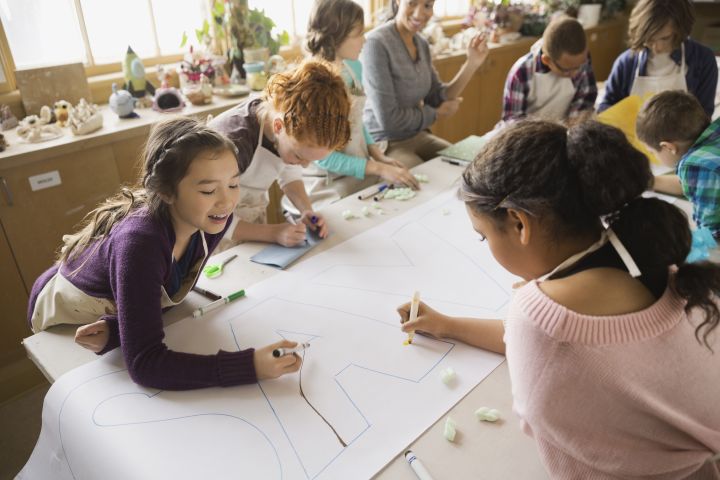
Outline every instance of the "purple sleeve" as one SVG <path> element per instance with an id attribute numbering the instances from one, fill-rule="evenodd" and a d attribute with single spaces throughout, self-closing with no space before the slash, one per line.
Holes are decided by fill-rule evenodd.
<path id="1" fill-rule="evenodd" d="M 118 311 L 119 338 L 122 351 L 130 376 L 137 383 L 145 386 L 170 390 L 180 390 L 253 383 L 257 381 L 253 360 L 254 348 L 232 352 L 219 351 L 216 355 L 201 355 L 171 351 L 163 342 L 164 338 L 161 303 L 161 287 L 166 275 L 167 266 L 163 256 L 165 252 L 152 235 L 135 231 L 116 244 L 110 259 L 111 284 Z"/>
<path id="2" fill-rule="evenodd" d="M 604 96 L 598 108 L 599 113 L 614 105 L 629 95 L 634 81 L 635 63 L 637 56 L 633 54 L 631 50 L 627 50 L 616 59 L 613 65 L 611 72 L 604 86 L 605 89 Z"/>

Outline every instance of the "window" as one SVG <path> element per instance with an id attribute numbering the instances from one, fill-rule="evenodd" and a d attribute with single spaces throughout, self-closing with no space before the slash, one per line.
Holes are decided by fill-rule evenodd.
<path id="1" fill-rule="evenodd" d="M 277 27 L 277 33 L 287 31 L 292 38 L 300 38 L 304 36 L 314 0 L 249 0 L 248 7 L 266 11 L 266 15 L 274 21 Z M 436 17 L 457 16 L 463 16 L 468 13 L 470 0 L 436 0 L 434 9 Z M 365 21 L 367 25 L 371 25 L 375 14 L 389 4 L 391 0 L 354 0 L 363 7 L 365 14 Z"/>
<path id="2" fill-rule="evenodd" d="M 142 58 L 157 58 L 181 54 L 180 45 L 184 31 L 192 32 L 202 24 L 202 19 L 206 17 L 206 2 L 202 0 L 125 0 L 120 3 L 94 0 L 0 0 L 0 16 L 16 68 L 29 68 L 52 64 L 82 62 L 88 67 L 120 63 L 129 45 Z"/>
<path id="3" fill-rule="evenodd" d="M 188 47 L 180 48 L 183 32 L 187 32 L 189 43 L 196 43 L 194 33 L 208 16 L 211 0 L 124 0 L 120 3 L 106 0 L 0 0 L 0 67 L 0 92 L 14 88 L 13 70 L 77 62 L 85 64 L 88 75 L 117 71 L 129 45 L 148 64 L 179 60 Z M 264 9 L 267 15 L 275 21 L 278 33 L 286 30 L 296 42 L 304 36 L 314 0 L 247 0 L 250 8 Z M 470 0 L 435 0 L 435 14 L 440 17 L 466 14 Z M 371 25 L 376 14 L 393 0 L 354 0 L 365 9 L 366 24 Z"/>

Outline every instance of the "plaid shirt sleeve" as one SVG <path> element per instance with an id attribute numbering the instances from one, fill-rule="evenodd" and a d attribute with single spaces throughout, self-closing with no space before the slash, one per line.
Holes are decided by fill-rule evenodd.
<path id="1" fill-rule="evenodd" d="M 568 112 L 568 118 L 571 118 L 581 113 L 585 110 L 593 110 L 598 91 L 590 59 L 588 54 L 588 61 L 572 80 L 576 90 L 575 96 L 571 102 Z"/>
<path id="2" fill-rule="evenodd" d="M 716 170 L 689 163 L 681 166 L 678 171 L 681 181 L 684 195 L 693 203 L 693 219 L 698 226 L 708 228 L 716 239 L 720 238 L 720 173 Z"/>
<path id="3" fill-rule="evenodd" d="M 529 94 L 529 81 L 528 62 L 532 69 L 532 62 L 522 61 L 518 61 L 513 67 L 508 74 L 503 95 L 503 106 L 502 121 L 508 121 L 519 120 L 527 115 L 527 98 Z"/>

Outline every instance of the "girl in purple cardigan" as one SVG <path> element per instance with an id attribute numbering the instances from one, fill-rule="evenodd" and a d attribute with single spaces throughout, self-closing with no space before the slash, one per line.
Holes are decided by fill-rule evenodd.
<path id="1" fill-rule="evenodd" d="M 520 122 L 495 136 L 463 174 L 460 196 L 465 203 L 473 227 L 488 245 L 497 262 L 526 281 L 516 289 L 505 321 L 449 317 L 421 304 L 417 320 L 403 324 L 403 329 L 459 339 L 473 345 L 506 354 L 512 386 L 514 412 L 520 417 L 523 430 L 535 439 L 541 459 L 553 479 L 652 479 L 719 478 L 720 441 L 719 322 L 720 266 L 707 262 L 686 264 L 691 247 L 691 235 L 687 219 L 677 207 L 658 199 L 641 197 L 652 180 L 647 158 L 628 143 L 622 131 L 592 121 L 570 129 L 548 122 Z M 408 319 L 408 305 L 399 308 L 403 320 Z"/>
<path id="2" fill-rule="evenodd" d="M 196 283 L 206 261 L 225 233 L 238 200 L 240 171 L 236 148 L 226 137 L 190 118 L 177 118 L 160 123 L 152 130 L 145 149 L 143 174 L 136 189 L 124 189 L 88 215 L 86 223 L 78 233 L 66 236 L 57 264 L 39 277 L 31 292 L 28 315 L 32 329 L 37 332 L 58 324 L 85 324 L 77 330 L 76 342 L 100 354 L 120 345 L 131 379 L 144 386 L 176 390 L 244 384 L 296 371 L 300 366 L 301 360 L 293 355 L 273 358 L 272 349 L 295 345 L 291 342 L 281 342 L 256 350 L 252 348 L 235 352 L 220 351 L 214 355 L 201 355 L 171 351 L 164 343 L 162 310 L 181 302 Z"/>

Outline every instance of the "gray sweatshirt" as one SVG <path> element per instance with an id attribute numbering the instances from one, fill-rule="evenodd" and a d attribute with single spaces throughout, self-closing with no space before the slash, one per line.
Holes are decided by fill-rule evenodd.
<path id="1" fill-rule="evenodd" d="M 376 141 L 389 140 L 405 140 L 430 127 L 436 121 L 436 108 L 445 100 L 446 86 L 441 83 L 433 66 L 427 41 L 417 34 L 413 38 L 418 54 L 417 61 L 413 61 L 395 26 L 394 21 L 390 21 L 372 30 L 368 35 L 361 56 L 364 74 L 364 84 L 367 100 L 364 112 L 364 122 L 370 134 Z"/>

